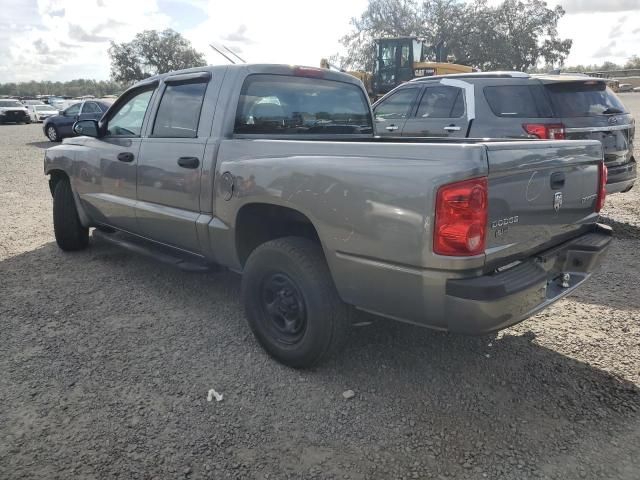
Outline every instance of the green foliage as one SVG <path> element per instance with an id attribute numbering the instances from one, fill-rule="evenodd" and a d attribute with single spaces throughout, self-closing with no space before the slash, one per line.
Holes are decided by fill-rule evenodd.
<path id="1" fill-rule="evenodd" d="M 156 74 L 165 73 L 170 71 L 206 65 L 204 55 L 196 51 L 182 35 L 170 29 L 159 32 L 151 29 L 138 34 L 131 42 L 119 44 L 112 42 L 109 51 L 111 63 L 111 75 L 114 80 L 127 85 Z"/>
<path id="2" fill-rule="evenodd" d="M 87 95 L 92 95 L 96 97 L 101 97 L 105 95 L 112 95 L 121 93 L 124 89 L 122 85 L 116 82 L 110 81 L 100 81 L 85 79 L 79 79 L 66 82 L 36 81 L 17 83 L 10 83 L 0 84 L 0 95 L 11 96 L 59 95 L 76 97 Z"/>
<path id="3" fill-rule="evenodd" d="M 630 69 L 640 69 L 640 56 L 636 55 L 632 55 L 625 64 L 617 64 L 610 61 L 606 61 L 601 64 L 582 65 L 582 64 L 563 67 L 561 71 L 570 72 L 593 72 Z M 527 70 L 531 73 L 543 73 L 551 71 L 554 67 L 551 65 L 546 65 L 539 68 L 534 68 Z"/>
<path id="4" fill-rule="evenodd" d="M 347 50 L 347 56 L 341 60 L 346 68 L 372 70 L 374 60 L 374 39 L 381 37 L 404 36 L 416 36 L 426 41 L 427 45 L 435 45 L 442 40 L 455 62 L 472 66 L 485 70 L 507 69 L 512 70 L 524 70 L 536 66 L 540 60 L 552 64 L 562 64 L 568 55 L 571 48 L 572 40 L 558 38 L 557 23 L 565 12 L 561 7 L 549 8 L 544 0 L 505 0 L 497 6 L 489 6 L 486 0 L 476 0 L 465 2 L 457 0 L 370 0 L 367 9 L 360 17 L 352 19 L 353 31 L 341 39 Z"/>

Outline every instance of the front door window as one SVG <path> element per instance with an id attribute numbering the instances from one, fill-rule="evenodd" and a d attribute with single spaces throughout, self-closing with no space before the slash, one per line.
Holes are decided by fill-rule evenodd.
<path id="1" fill-rule="evenodd" d="M 153 92 L 152 88 L 135 94 L 124 103 L 121 106 L 110 118 L 107 125 L 107 134 L 111 136 L 138 137 L 141 135 L 142 125 Z"/>

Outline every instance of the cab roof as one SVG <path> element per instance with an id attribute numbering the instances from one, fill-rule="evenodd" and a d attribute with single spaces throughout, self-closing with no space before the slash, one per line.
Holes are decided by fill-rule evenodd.
<path id="1" fill-rule="evenodd" d="M 209 73 L 213 75 L 224 71 L 243 70 L 248 74 L 269 74 L 297 76 L 339 81 L 352 84 L 361 85 L 361 81 L 352 75 L 345 73 L 322 68 L 299 65 L 275 64 L 248 64 L 235 64 L 229 65 L 197 67 L 169 72 L 149 77 L 140 81 L 134 85 L 137 86 L 155 82 L 178 76 L 202 73 Z"/>

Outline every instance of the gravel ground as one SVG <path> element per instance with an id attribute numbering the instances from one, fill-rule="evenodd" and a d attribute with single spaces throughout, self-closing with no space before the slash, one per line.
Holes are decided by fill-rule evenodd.
<path id="1" fill-rule="evenodd" d="M 49 147 L 38 125 L 0 126 L 0 329 L 0 479 L 208 478 L 217 479 L 435 479 L 640 479 L 640 261 L 640 189 L 609 197 L 604 218 L 617 229 L 611 252 L 601 270 L 575 294 L 520 325 L 491 336 L 472 338 L 438 333 L 382 320 L 355 330 L 345 354 L 315 370 L 302 372 L 286 368 L 267 358 L 249 333 L 239 301 L 239 278 L 232 273 L 188 274 L 97 242 L 84 252 L 65 255 L 54 244 L 51 221 L 51 199 L 42 169 L 43 149 Z M 221 402 L 206 402 L 207 392 L 212 387 L 225 396 Z M 640 114 L 640 97 L 622 98 L 633 108 Z M 344 398 L 345 390 L 354 390 L 353 398 Z"/>

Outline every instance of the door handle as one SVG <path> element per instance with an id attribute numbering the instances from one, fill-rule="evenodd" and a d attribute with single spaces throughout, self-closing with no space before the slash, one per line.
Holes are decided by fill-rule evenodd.
<path id="1" fill-rule="evenodd" d="M 122 152 L 117 155 L 117 159 L 122 162 L 126 162 L 129 163 L 133 161 L 134 157 L 133 153 L 129 152 Z"/>
<path id="2" fill-rule="evenodd" d="M 395 125 L 390 125 L 384 128 L 388 131 L 395 131 L 399 129 L 399 127 Z"/>
<path id="3" fill-rule="evenodd" d="M 184 168 L 194 169 L 198 167 L 199 165 L 199 159 L 196 157 L 180 157 L 178 160 L 178 165 Z"/>
<path id="4" fill-rule="evenodd" d="M 449 131 L 460 131 L 461 129 L 461 127 L 453 125 L 449 125 L 444 127 L 444 130 Z"/>

